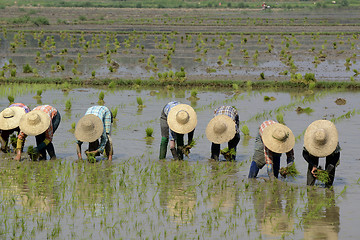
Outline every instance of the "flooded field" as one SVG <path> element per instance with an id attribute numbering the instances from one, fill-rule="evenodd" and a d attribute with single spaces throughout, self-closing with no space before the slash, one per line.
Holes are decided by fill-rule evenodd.
<path id="1" fill-rule="evenodd" d="M 87 80 L 96 79 L 159 79 L 165 74 L 174 74 L 183 68 L 187 80 L 202 79 L 260 80 L 290 80 L 297 74 L 313 73 L 318 81 L 359 81 L 360 64 L 358 54 L 360 47 L 359 37 L 358 12 L 349 10 L 287 11 L 274 10 L 269 12 L 229 10 L 216 11 L 212 9 L 179 11 L 172 9 L 168 10 L 141 10 L 132 12 L 127 9 L 101 10 L 90 19 L 77 20 L 74 16 L 81 17 L 85 10 L 71 9 L 73 16 L 62 9 L 54 9 L 32 8 L 20 10 L 16 8 L 9 8 L 0 33 L 0 78 L 17 77 L 36 77 L 75 78 Z M 27 15 L 31 19 L 31 13 L 43 14 L 49 18 L 49 25 L 37 27 L 26 22 L 20 25 L 15 23 Z"/>
<path id="2" fill-rule="evenodd" d="M 359 162 L 358 137 L 360 108 L 358 102 L 360 93 L 339 90 L 315 92 L 254 91 L 250 88 L 241 90 L 200 88 L 196 89 L 199 100 L 191 102 L 187 99 L 193 89 L 107 89 L 70 87 L 70 91 L 63 91 L 64 86 L 46 85 L 23 85 L 1 87 L 0 109 L 8 106 L 7 95 L 13 95 L 16 102 L 23 102 L 32 108 L 39 104 L 50 104 L 62 113 L 62 121 L 53 139 L 58 159 L 54 161 L 31 162 L 26 159 L 21 162 L 13 162 L 10 156 L 3 154 L 0 163 L 0 200 L 1 204 L 0 233 L 1 238 L 46 238 L 77 239 L 82 238 L 105 239 L 268 239 L 356 239 L 358 235 L 357 220 L 360 216 L 356 210 L 360 194 Z M 283 116 L 285 123 L 296 135 L 295 154 L 296 165 L 301 174 L 294 179 L 280 179 L 273 183 L 265 182 L 266 170 L 262 169 L 256 181 L 248 181 L 247 176 L 254 145 L 254 138 L 246 139 L 242 133 L 235 162 L 214 162 L 209 160 L 211 143 L 206 139 L 205 129 L 213 114 L 213 109 L 222 105 L 235 106 L 240 114 L 240 124 L 249 126 L 251 136 L 255 138 L 258 125 L 265 119 L 276 119 L 279 114 Z M 325 118 L 334 121 L 338 130 L 341 149 L 341 163 L 337 169 L 333 190 L 325 189 L 321 183 L 312 188 L 305 187 L 307 163 L 302 157 L 303 132 L 312 121 Z M 88 107 L 96 104 L 101 90 L 105 93 L 105 106 L 118 109 L 117 119 L 113 126 L 114 157 L 112 162 L 102 161 L 94 164 L 76 161 L 75 138 L 70 131 L 71 125 L 82 117 Z M 160 138 L 159 116 L 163 106 L 172 99 L 192 105 L 197 112 L 198 122 L 195 132 L 196 145 L 192 150 L 190 156 L 183 161 L 171 161 L 169 150 L 167 160 L 158 161 Z M 153 140 L 145 139 L 147 126 L 154 129 Z M 146 108 L 138 109 L 136 97 L 141 97 Z M 308 113 L 296 113 L 297 107 L 313 109 Z M 28 137 L 25 148 L 36 143 L 34 137 Z M 65 111 L 65 102 L 70 99 L 72 103 L 71 111 Z M 33 98 L 39 89 L 43 90 L 41 101 Z M 339 105 L 334 102 L 339 98 L 345 99 L 347 104 Z M 265 96 L 274 97 L 272 101 L 264 101 Z M 320 160 L 320 165 L 324 166 L 324 160 Z"/>

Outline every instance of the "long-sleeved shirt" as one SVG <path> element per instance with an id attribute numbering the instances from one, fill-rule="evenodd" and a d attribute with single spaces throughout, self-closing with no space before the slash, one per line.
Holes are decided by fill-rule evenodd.
<path id="1" fill-rule="evenodd" d="M 111 119 L 112 117 L 111 112 L 107 107 L 103 106 L 92 106 L 94 107 L 90 107 L 86 112 L 85 115 L 92 114 L 98 117 L 102 120 L 104 126 L 104 130 L 103 133 L 101 137 L 100 144 L 98 150 L 98 151 L 103 152 L 107 142 L 108 141 L 107 134 L 110 134 L 111 130 Z"/>
<path id="2" fill-rule="evenodd" d="M 264 152 L 265 160 L 266 164 L 273 164 L 273 160 L 272 159 L 273 155 L 271 154 L 274 152 L 270 151 L 264 144 Z M 259 133 L 262 139 L 262 135 L 265 128 L 271 125 L 276 123 L 275 121 L 271 120 L 267 120 L 262 123 L 259 128 Z M 292 161 L 294 160 L 294 152 L 292 148 L 290 151 L 286 153 L 288 159 Z"/>
<path id="3" fill-rule="evenodd" d="M 49 105 L 42 105 L 34 108 L 32 111 L 37 110 L 39 110 L 43 112 L 48 114 L 51 120 L 50 119 L 50 124 L 48 128 L 45 132 L 45 139 L 48 143 L 52 141 L 53 135 L 53 130 L 52 119 L 56 116 L 57 112 L 57 109 Z M 18 138 L 19 140 L 23 141 L 25 140 L 27 136 L 24 132 L 20 131 Z"/>
<path id="4" fill-rule="evenodd" d="M 224 115 L 228 116 L 233 119 L 233 120 L 235 123 L 236 133 L 239 133 L 239 115 L 237 111 L 234 107 L 230 106 L 223 106 L 216 108 L 214 111 L 214 117 L 218 115 Z"/>
<path id="5" fill-rule="evenodd" d="M 30 110 L 25 104 L 21 103 L 14 103 L 9 106 L 10 107 L 20 107 L 24 109 L 25 113 L 31 112 L 30 111 Z"/>
<path id="6" fill-rule="evenodd" d="M 170 102 L 166 105 L 165 105 L 164 109 L 164 113 L 166 116 L 167 118 L 168 114 L 173 107 L 180 104 L 180 103 L 176 101 L 172 101 Z M 175 132 L 173 132 L 169 127 L 169 140 L 171 141 L 175 139 Z"/>

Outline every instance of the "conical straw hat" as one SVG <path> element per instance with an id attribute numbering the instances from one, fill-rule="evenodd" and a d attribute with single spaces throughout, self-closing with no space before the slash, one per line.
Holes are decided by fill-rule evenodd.
<path id="1" fill-rule="evenodd" d="M 278 153 L 284 153 L 289 151 L 294 147 L 295 143 L 295 139 L 294 135 L 290 129 L 286 126 L 282 124 L 278 123 L 274 123 L 274 124 L 268 126 L 263 130 L 262 139 L 264 144 L 267 148 L 273 152 Z"/>
<path id="2" fill-rule="evenodd" d="M 93 114 L 87 114 L 80 119 L 77 124 L 74 133 L 77 140 L 84 142 L 93 142 L 98 139 L 99 139 L 102 134 L 103 134 L 104 128 L 102 120 L 97 116 Z"/>
<path id="3" fill-rule="evenodd" d="M 19 126 L 21 131 L 22 131 L 27 135 L 32 136 L 36 136 L 44 132 L 49 128 L 51 119 L 50 120 L 50 116 L 46 113 L 40 110 L 34 110 L 30 112 L 23 115 L 20 120 Z"/>
<path id="4" fill-rule="evenodd" d="M 308 152 L 312 155 L 318 157 L 325 157 L 331 154 L 335 150 L 338 143 L 338 132 L 335 126 L 331 121 L 325 120 L 318 120 L 311 123 L 306 130 L 304 136 L 304 145 Z"/>
<path id="5" fill-rule="evenodd" d="M 214 143 L 219 144 L 230 141 L 235 135 L 236 132 L 235 123 L 232 118 L 226 115 L 218 115 L 213 118 L 210 121 L 207 126 L 206 131 L 206 135 L 209 141 L 213 142 Z"/>
<path id="6" fill-rule="evenodd" d="M 0 129 L 3 130 L 10 130 L 19 127 L 20 120 L 23 115 L 25 115 L 25 110 L 21 107 L 13 106 L 15 107 L 9 107 L 4 109 L 0 114 Z"/>
<path id="7" fill-rule="evenodd" d="M 186 104 L 179 104 L 175 106 L 169 111 L 167 118 L 167 121 L 170 129 L 175 132 L 181 134 L 185 134 L 191 132 L 196 127 L 197 123 L 197 115 L 193 108 L 190 106 Z"/>

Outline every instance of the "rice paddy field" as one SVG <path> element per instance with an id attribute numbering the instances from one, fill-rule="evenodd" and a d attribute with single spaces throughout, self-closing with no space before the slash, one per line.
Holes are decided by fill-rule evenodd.
<path id="1" fill-rule="evenodd" d="M 357 204 L 360 200 L 360 177 L 358 148 L 359 114 L 359 92 L 345 87 L 347 83 L 355 83 L 359 80 L 358 71 L 359 28 L 357 12 L 348 9 L 345 13 L 335 9 L 274 11 L 193 9 L 181 11 L 177 9 L 107 9 L 8 7 L 0 10 L 1 31 L 0 36 L 0 107 L 4 110 L 9 104 L 8 95 L 32 108 L 40 104 L 50 104 L 60 111 L 62 120 L 53 140 L 58 160 L 31 162 L 25 152 L 21 162 L 12 161 L 13 154 L 1 153 L 0 170 L 0 237 L 6 239 L 286 239 L 357 239 L 359 234 Z M 261 122 L 268 119 L 282 121 L 292 130 L 296 138 L 295 150 L 295 163 L 300 175 L 268 182 L 265 168 L 261 170 L 257 179 L 251 181 L 247 178 L 254 147 L 254 140 Z M 334 122 L 339 132 L 339 142 L 342 150 L 333 188 L 327 189 L 318 181 L 314 187 L 306 187 L 307 164 L 302 156 L 304 130 L 312 121 L 325 118 Z M 111 132 L 115 154 L 111 163 L 98 156 L 98 162 L 77 161 L 76 140 L 72 132 L 73 127 L 90 106 L 97 105 L 102 94 L 105 107 L 118 111 Z M 184 161 L 172 161 L 169 149 L 165 160 L 159 160 L 160 132 L 159 118 L 163 106 L 173 99 L 190 105 L 197 111 L 198 123 L 195 132 L 196 144 Z M 242 131 L 235 162 L 209 160 L 211 143 L 205 137 L 205 129 L 213 114 L 213 110 L 220 105 L 236 106 L 240 116 L 240 128 L 247 126 L 250 132 L 248 137 Z M 269 82 L 295 82 L 294 88 L 269 87 Z M 335 83 L 337 87 L 324 89 L 318 87 L 319 81 Z M 33 20 L 38 16 L 45 16 L 50 23 L 36 25 Z M 35 137 L 27 137 L 24 151 L 31 145 L 35 145 Z M 153 129 L 152 137 L 147 137 L 146 129 Z M 265 80 L 267 88 L 259 87 Z M 322 158 L 319 163 L 324 167 L 325 162 Z M 25 17 L 23 23 L 15 21 Z M 283 155 L 281 166 L 286 162 Z M 203 80 L 201 86 L 195 83 Z"/>

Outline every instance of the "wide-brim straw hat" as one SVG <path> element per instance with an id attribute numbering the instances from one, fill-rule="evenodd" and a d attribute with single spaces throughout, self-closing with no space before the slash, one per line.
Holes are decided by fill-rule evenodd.
<path id="1" fill-rule="evenodd" d="M 262 140 L 264 144 L 267 148 L 273 152 L 278 153 L 283 153 L 288 152 L 294 147 L 295 143 L 295 139 L 294 135 L 290 129 L 286 126 L 282 124 L 278 123 L 274 123 L 264 128 L 262 135 Z"/>
<path id="2" fill-rule="evenodd" d="M 77 124 L 74 133 L 77 140 L 84 142 L 93 142 L 101 137 L 102 133 L 103 135 L 104 128 L 102 120 L 97 116 L 93 114 L 87 114 L 80 119 Z"/>
<path id="3" fill-rule="evenodd" d="M 214 143 L 219 144 L 230 141 L 235 135 L 236 131 L 236 128 L 235 123 L 232 118 L 226 115 L 218 115 L 211 119 L 206 128 L 206 135 L 209 141 L 213 142 Z"/>
<path id="4" fill-rule="evenodd" d="M 0 129 L 3 130 L 10 130 L 19 127 L 20 120 L 23 115 L 25 115 L 25 110 L 21 107 L 16 107 L 9 107 L 4 109 L 0 114 Z"/>
<path id="5" fill-rule="evenodd" d="M 325 157 L 331 154 L 336 149 L 338 142 L 338 132 L 335 126 L 331 121 L 325 120 L 318 120 L 311 123 L 307 128 L 304 135 L 304 145 L 308 152 L 312 155 L 316 157 Z"/>
<path id="6" fill-rule="evenodd" d="M 186 104 L 179 104 L 170 109 L 167 118 L 167 122 L 169 126 L 170 129 L 175 132 L 181 134 L 185 134 L 191 132 L 196 127 L 197 123 L 197 115 L 193 108 L 190 106 Z"/>
<path id="7" fill-rule="evenodd" d="M 40 110 L 34 110 L 28 113 L 27 113 L 21 117 L 19 125 L 21 131 L 30 136 L 36 136 L 43 133 L 44 132 L 49 128 L 51 119 L 49 115 L 46 113 Z"/>

